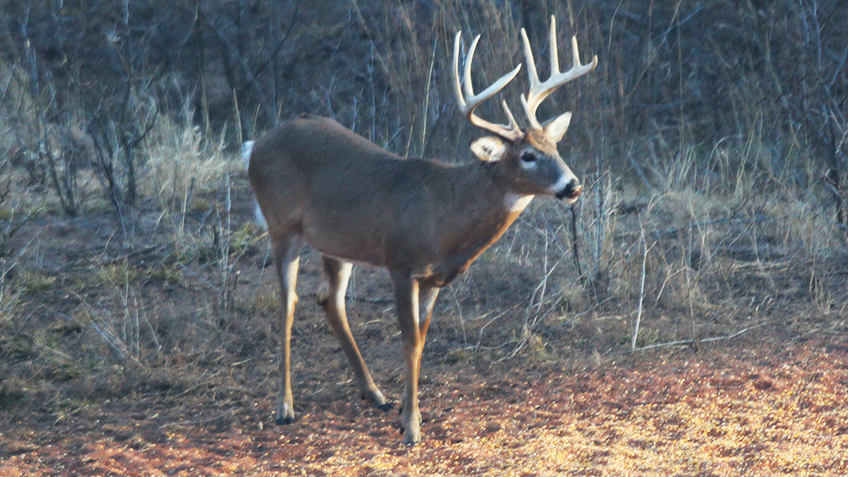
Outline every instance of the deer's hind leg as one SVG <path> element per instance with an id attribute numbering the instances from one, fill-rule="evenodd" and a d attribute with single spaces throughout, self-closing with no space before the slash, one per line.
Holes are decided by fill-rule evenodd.
<path id="1" fill-rule="evenodd" d="M 369 372 L 353 337 L 347 320 L 345 304 L 345 295 L 353 264 L 323 255 L 324 280 L 318 293 L 318 304 L 322 306 L 335 335 L 339 341 L 346 356 L 352 368 L 360 390 L 361 397 L 369 402 L 374 406 L 384 411 L 391 408 L 384 397 L 375 384 Z"/>
<path id="2" fill-rule="evenodd" d="M 291 338 L 295 307 L 298 300 L 295 289 L 299 264 L 300 236 L 294 235 L 276 240 L 272 238 L 275 266 L 279 278 L 281 307 L 280 314 L 283 337 L 281 345 L 279 367 L 281 378 L 281 384 L 279 396 L 279 402 L 276 420 L 277 424 L 288 424 L 293 422 L 295 418 L 291 382 Z"/>

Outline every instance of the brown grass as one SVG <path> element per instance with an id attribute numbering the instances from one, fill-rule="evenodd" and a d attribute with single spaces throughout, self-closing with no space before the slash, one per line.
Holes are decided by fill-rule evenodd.
<path id="1" fill-rule="evenodd" d="M 140 199 L 135 207 L 117 209 L 89 150 L 91 116 L 76 96 L 98 70 L 107 84 L 113 71 L 68 45 L 69 72 L 18 45 L 0 64 L 0 452 L 9 475 L 105 474 L 162 473 L 375 473 L 626 474 L 845 473 L 842 400 L 848 308 L 846 222 L 839 214 L 841 191 L 830 170 L 844 175 L 843 69 L 831 54 L 816 58 L 810 51 L 843 52 L 845 36 L 832 33 L 845 13 L 830 2 L 696 5 L 629 0 L 622 3 L 525 2 L 525 8 L 503 9 L 503 2 L 323 2 L 301 6 L 285 42 L 252 83 L 243 82 L 244 65 L 257 71 L 276 46 L 260 21 L 249 35 L 211 5 L 200 5 L 243 58 L 228 65 L 208 36 L 201 42 L 163 16 L 158 28 L 187 39 L 167 76 L 151 77 L 143 96 L 161 106 L 154 127 L 137 148 Z M 328 115 L 398 154 L 437 156 L 449 162 L 471 161 L 466 144 L 479 133 L 458 119 L 446 73 L 451 35 L 462 28 L 464 41 L 483 34 L 475 65 L 475 84 L 483 85 L 520 61 L 516 29 L 525 25 L 539 53 L 551 13 L 559 19 L 563 62 L 570 34 L 578 34 L 583 56 L 598 53 L 602 66 L 543 105 L 540 118 L 571 108 L 576 118 L 560 151 L 588 188 L 574 207 L 537 199 L 506 235 L 440 296 L 424 359 L 424 444 L 414 450 L 399 447 L 391 416 L 355 405 L 350 373 L 313 298 L 321 272 L 317 253 L 304 248 L 295 333 L 295 401 L 303 418 L 291 427 L 279 429 L 268 418 L 276 390 L 277 288 L 263 233 L 252 225 L 252 200 L 237 152 L 239 137 L 254 138 L 280 117 L 304 111 Z M 383 271 L 356 268 L 348 295 L 353 331 L 375 376 L 389 396 L 398 396 L 403 375 L 389 281 Z M 50 182 L 40 141 L 54 153 L 62 177 L 77 157 L 85 158 L 76 171 L 77 218 L 65 217 L 64 190 Z M 158 39 L 152 32 L 139 46 L 137 82 L 150 72 Z M 515 110 L 525 79 L 522 74 L 503 94 Z M 485 105 L 479 114 L 499 121 L 497 105 Z M 272 7 L 257 1 L 257 12 L 242 11 L 246 20 Z M 116 25 L 120 39 L 131 41 L 129 25 Z M 177 6 L 161 8 L 177 20 L 184 11 Z M 196 70 L 200 49 L 209 63 Z M 818 22 L 820 38 L 805 34 Z"/>

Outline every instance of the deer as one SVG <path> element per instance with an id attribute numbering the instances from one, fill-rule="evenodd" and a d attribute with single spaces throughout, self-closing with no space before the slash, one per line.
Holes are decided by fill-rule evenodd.
<path id="1" fill-rule="evenodd" d="M 467 51 L 462 82 L 459 75 L 460 31 L 455 35 L 452 63 L 452 81 L 459 110 L 471 124 L 490 134 L 474 140 L 469 147 L 479 160 L 470 164 L 454 165 L 430 159 L 405 159 L 382 148 L 328 118 L 304 115 L 288 120 L 255 141 L 246 141 L 243 154 L 257 207 L 257 220 L 266 226 L 279 283 L 281 342 L 279 369 L 281 377 L 276 423 L 289 424 L 295 421 L 291 377 L 291 336 L 297 298 L 296 285 L 301 247 L 304 242 L 322 255 L 323 279 L 316 296 L 351 367 L 362 398 L 384 412 L 392 407 L 375 383 L 353 338 L 346 314 L 345 293 L 354 263 L 386 268 L 391 279 L 403 350 L 405 384 L 401 402 L 401 421 L 404 443 L 412 445 L 421 441 L 421 414 L 418 401 L 418 383 L 424 345 L 438 291 L 468 269 L 472 262 L 501 237 L 535 196 L 554 197 L 570 204 L 577 200 L 584 188 L 556 150 L 572 119 L 569 111 L 543 123 L 536 118 L 537 107 L 557 88 L 592 71 L 598 65 L 597 55 L 589 64 L 581 64 L 576 37 L 572 38 L 573 68 L 560 73 L 557 49 L 556 23 L 552 16 L 550 30 L 550 79 L 540 82 L 527 34 L 521 29 L 530 87 L 520 98 L 529 125 L 521 130 L 505 100 L 501 102 L 509 124 L 494 124 L 474 114 L 477 107 L 503 89 L 518 74 L 521 64 L 475 95 L 471 79 L 471 65 L 480 35 L 475 38 Z"/>

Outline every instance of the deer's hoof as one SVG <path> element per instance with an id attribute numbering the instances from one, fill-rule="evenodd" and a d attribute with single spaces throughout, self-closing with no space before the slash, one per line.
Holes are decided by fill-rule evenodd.
<path id="1" fill-rule="evenodd" d="M 367 401 L 373 406 L 383 411 L 387 411 L 393 408 L 393 405 L 389 403 L 381 392 L 375 388 L 372 390 L 362 391 L 360 395 L 361 399 Z"/>
<path id="2" fill-rule="evenodd" d="M 277 425 L 285 425 L 293 423 L 295 420 L 295 415 L 293 409 L 291 405 L 287 403 L 283 403 L 277 414 L 276 421 Z"/>
<path id="3" fill-rule="evenodd" d="M 421 441 L 421 434 L 419 428 L 407 428 L 404 433 L 403 439 L 403 443 L 409 446 L 413 446 L 417 444 Z"/>
<path id="4" fill-rule="evenodd" d="M 282 416 L 278 416 L 276 419 L 276 423 L 279 425 L 285 425 L 293 423 L 295 419 L 293 415 L 284 415 Z"/>

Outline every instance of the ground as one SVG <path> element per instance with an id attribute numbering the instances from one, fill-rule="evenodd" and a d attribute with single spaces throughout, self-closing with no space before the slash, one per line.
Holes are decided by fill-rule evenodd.
<path id="1" fill-rule="evenodd" d="M 195 399 L 188 396 L 134 395 L 115 402 L 98 403 L 67 416 L 6 416 L 0 447 L 2 475 L 156 476 L 237 475 L 844 475 L 848 470 L 848 377 L 847 346 L 819 342 L 769 343 L 741 340 L 737 343 L 638 356 L 576 372 L 524 367 L 475 372 L 458 365 L 429 371 L 423 387 L 424 441 L 414 448 L 401 445 L 397 414 L 370 409 L 356 400 L 346 388 L 333 383 L 314 384 L 331 390 L 299 398 L 299 421 L 282 428 L 272 424 L 270 402 L 248 395 L 238 402 Z"/>

